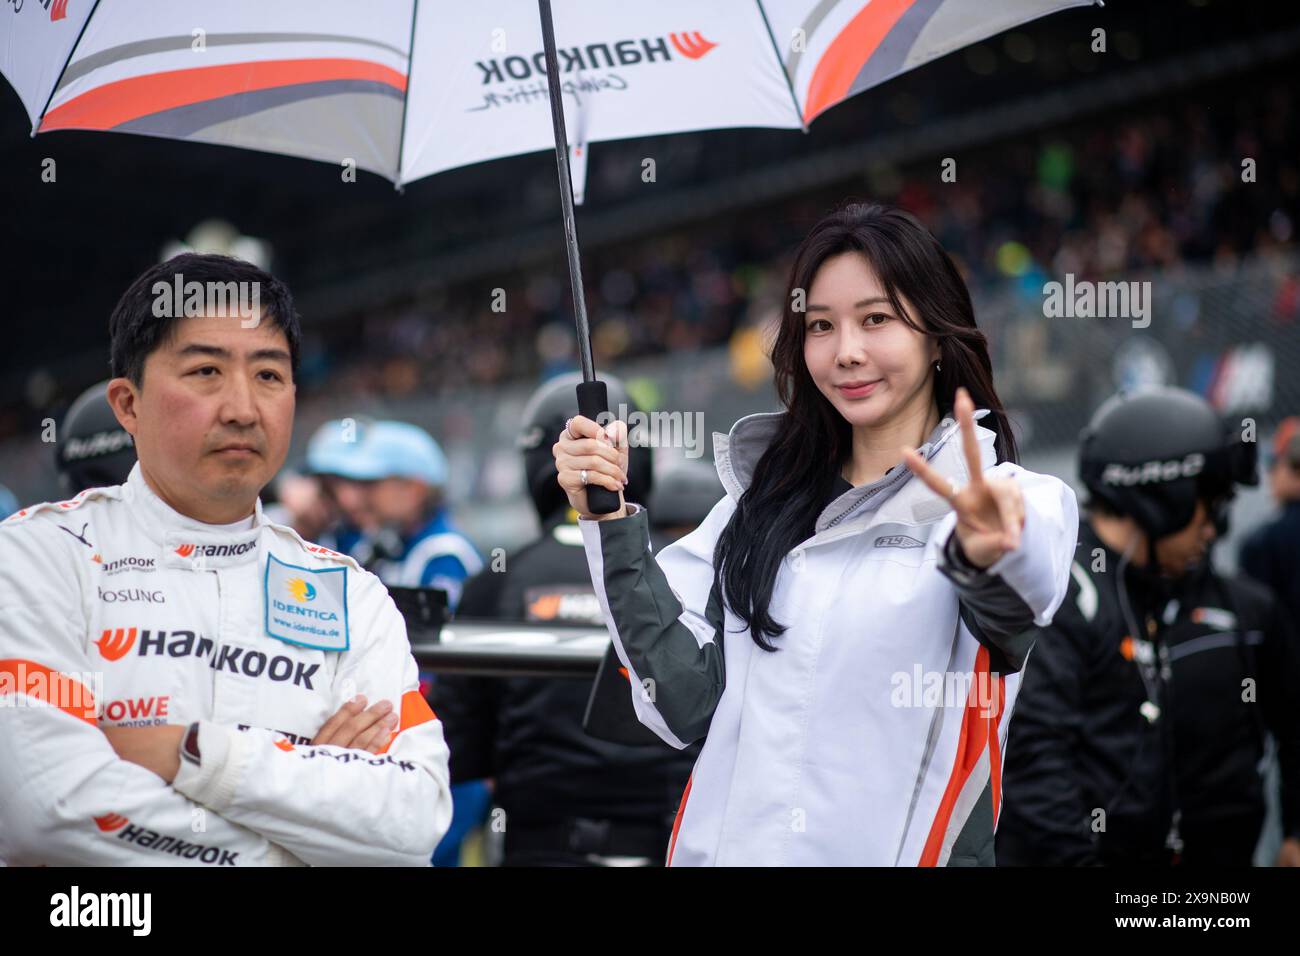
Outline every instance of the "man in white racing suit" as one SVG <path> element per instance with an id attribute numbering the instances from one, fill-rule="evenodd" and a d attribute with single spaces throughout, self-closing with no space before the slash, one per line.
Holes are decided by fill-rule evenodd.
<path id="1" fill-rule="evenodd" d="M 280 281 L 248 264 L 218 256 L 184 255 L 147 271 L 126 293 L 111 318 L 113 379 L 107 393 L 120 422 L 134 437 L 139 459 L 126 484 L 85 490 L 73 499 L 23 508 L 0 525 L 0 846 L 0 863 L 20 864 L 425 865 L 451 818 L 448 756 L 441 725 L 421 696 L 403 620 L 380 581 L 344 555 L 313 545 L 264 518 L 258 494 L 285 461 L 292 429 L 299 329 L 290 294 Z M 201 310 L 158 308 L 175 276 L 175 288 L 247 282 L 260 292 L 260 312 L 250 315 L 211 305 Z"/>

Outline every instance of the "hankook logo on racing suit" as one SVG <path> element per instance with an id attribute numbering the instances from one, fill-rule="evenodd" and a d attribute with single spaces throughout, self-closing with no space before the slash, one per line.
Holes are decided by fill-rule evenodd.
<path id="1" fill-rule="evenodd" d="M 199 545 L 188 543 L 182 544 L 174 549 L 176 554 L 182 557 L 232 557 L 244 554 L 256 547 L 256 540 L 235 544 L 215 544 Z"/>
<path id="2" fill-rule="evenodd" d="M 168 855 L 173 855 L 210 865 L 235 866 L 240 851 L 231 851 L 212 846 L 190 842 L 131 824 L 127 817 L 113 812 L 93 819 L 99 830 L 107 835 L 116 833 L 116 839 L 125 840 L 143 848 L 150 849 Z"/>
<path id="3" fill-rule="evenodd" d="M 131 571 L 151 572 L 156 570 L 156 559 L 133 556 L 129 556 L 106 562 L 97 554 L 91 558 L 99 564 L 102 572 L 107 575 L 111 575 L 130 570 Z"/>
<path id="4" fill-rule="evenodd" d="M 94 642 L 103 658 L 109 661 L 118 661 L 136 647 L 138 657 L 163 656 L 174 658 L 194 657 L 206 658 L 211 669 L 255 678 L 264 677 L 274 682 L 289 682 L 308 690 L 314 690 L 312 679 L 320 668 L 320 663 L 307 664 L 284 655 L 272 655 L 242 647 L 216 644 L 213 640 L 192 630 L 156 630 L 120 627 L 104 629 L 99 640 Z"/>

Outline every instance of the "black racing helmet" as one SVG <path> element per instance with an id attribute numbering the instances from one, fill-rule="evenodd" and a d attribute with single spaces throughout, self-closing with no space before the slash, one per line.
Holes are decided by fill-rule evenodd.
<path id="1" fill-rule="evenodd" d="M 656 528 L 697 527 L 726 493 L 712 461 L 686 458 L 659 471 L 656 476 L 654 490 L 647 505 L 649 518 Z"/>
<path id="2" fill-rule="evenodd" d="M 568 507 L 567 497 L 559 486 L 552 449 L 568 419 L 579 414 L 575 387 L 583 380 L 580 372 L 562 374 L 547 381 L 534 392 L 526 405 L 516 446 L 523 452 L 528 489 L 540 519 L 546 521 L 557 511 Z M 634 422 L 628 422 L 630 444 L 628 485 L 623 491 L 625 501 L 646 502 L 653 486 L 652 449 L 637 445 L 642 430 Z M 641 411 L 632 400 L 622 380 L 612 375 L 605 375 L 609 407 L 613 416 L 627 420 L 620 412 L 620 405 L 627 409 L 628 414 Z"/>
<path id="3" fill-rule="evenodd" d="M 57 433 L 56 464 L 64 494 L 70 497 L 87 488 L 123 484 L 137 459 L 132 437 L 119 423 L 108 401 L 106 392 L 108 380 L 87 389 L 72 403 Z"/>
<path id="4" fill-rule="evenodd" d="M 1257 444 L 1243 441 L 1236 427 L 1222 418 L 1205 399 L 1187 390 L 1161 386 L 1117 395 L 1103 403 L 1081 435 L 1079 475 L 1092 496 L 1115 513 L 1132 517 L 1152 542 L 1183 529 L 1192 520 L 1198 499 L 1206 502 L 1221 532 L 1226 529 L 1227 508 L 1238 484 L 1257 485 Z"/>

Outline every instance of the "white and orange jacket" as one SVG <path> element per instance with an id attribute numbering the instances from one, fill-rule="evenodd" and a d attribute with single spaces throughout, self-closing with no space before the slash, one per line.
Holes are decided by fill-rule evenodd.
<path id="1" fill-rule="evenodd" d="M 259 502 L 252 520 L 227 527 L 208 526 L 178 514 L 151 491 L 136 465 L 125 485 L 86 490 L 71 500 L 27 507 L 0 525 L 0 861 L 10 864 L 425 865 L 452 817 L 447 752 L 440 723 L 421 696 L 403 619 L 380 581 L 347 557 L 305 542 L 290 529 L 266 521 Z M 199 765 L 184 760 L 173 783 L 116 756 L 100 725 L 188 724 L 199 720 Z M 326 720 L 355 694 L 392 702 L 401 720 L 383 753 L 308 744 Z"/>
<path id="2" fill-rule="evenodd" d="M 776 577 L 771 606 L 772 618 L 788 627 L 771 653 L 760 649 L 714 588 L 713 548 L 728 522 L 784 412 L 749 415 L 715 438 L 715 462 L 726 493 L 696 530 L 652 556 L 645 509 L 630 504 L 625 519 L 580 520 L 592 580 L 641 721 L 675 748 L 705 738 L 681 804 L 667 854 L 669 865 L 992 865 L 1003 750 L 1023 665 L 1033 642 L 1032 625 L 1047 625 L 1065 595 L 1076 542 L 1077 508 L 1074 492 L 1060 480 L 995 460 L 993 431 L 976 426 L 985 474 L 1014 478 L 1023 490 L 1026 518 L 1020 545 L 982 573 L 962 563 L 952 535 L 956 514 L 903 466 L 828 503 L 816 522 L 815 533 L 787 556 Z M 919 451 L 936 470 L 963 485 L 968 479 L 957 423 L 946 417 Z"/>

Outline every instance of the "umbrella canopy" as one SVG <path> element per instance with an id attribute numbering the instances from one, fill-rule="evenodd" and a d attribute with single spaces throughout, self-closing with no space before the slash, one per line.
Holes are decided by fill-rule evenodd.
<path id="1" fill-rule="evenodd" d="M 400 185 L 458 166 L 554 147 L 541 28 L 534 0 L 479 0 L 473 4 L 408 0 L 222 0 L 221 4 L 192 0 L 26 0 L 8 5 L 0 19 L 0 70 L 21 97 L 35 133 L 66 129 L 109 130 L 249 148 L 337 163 L 349 160 Z M 570 138 L 575 146 L 607 140 L 728 127 L 802 128 L 834 104 L 914 67 L 1036 17 L 1092 0 L 666 0 L 649 3 L 613 3 L 608 0 L 556 0 L 554 18 L 559 76 Z"/>
<path id="2" fill-rule="evenodd" d="M 589 142 L 730 127 L 799 128 L 843 100 L 927 61 L 1034 18 L 1094 0 L 774 0 L 657 0 L 649 5 L 588 0 L 484 0 L 462 3 L 403 0 L 221 0 L 141 0 L 112 4 L 94 0 L 10 0 L 10 13 L 0 16 L 0 70 L 20 95 L 35 133 L 71 129 L 117 131 L 254 149 L 355 166 L 402 184 L 456 167 L 548 148 L 555 149 L 583 382 L 576 387 L 580 414 L 596 420 L 608 410 L 605 384 L 595 378 L 578 249 L 570 158 L 583 176 Z M 616 511 L 618 495 L 593 485 L 587 499 L 595 515 Z"/>

